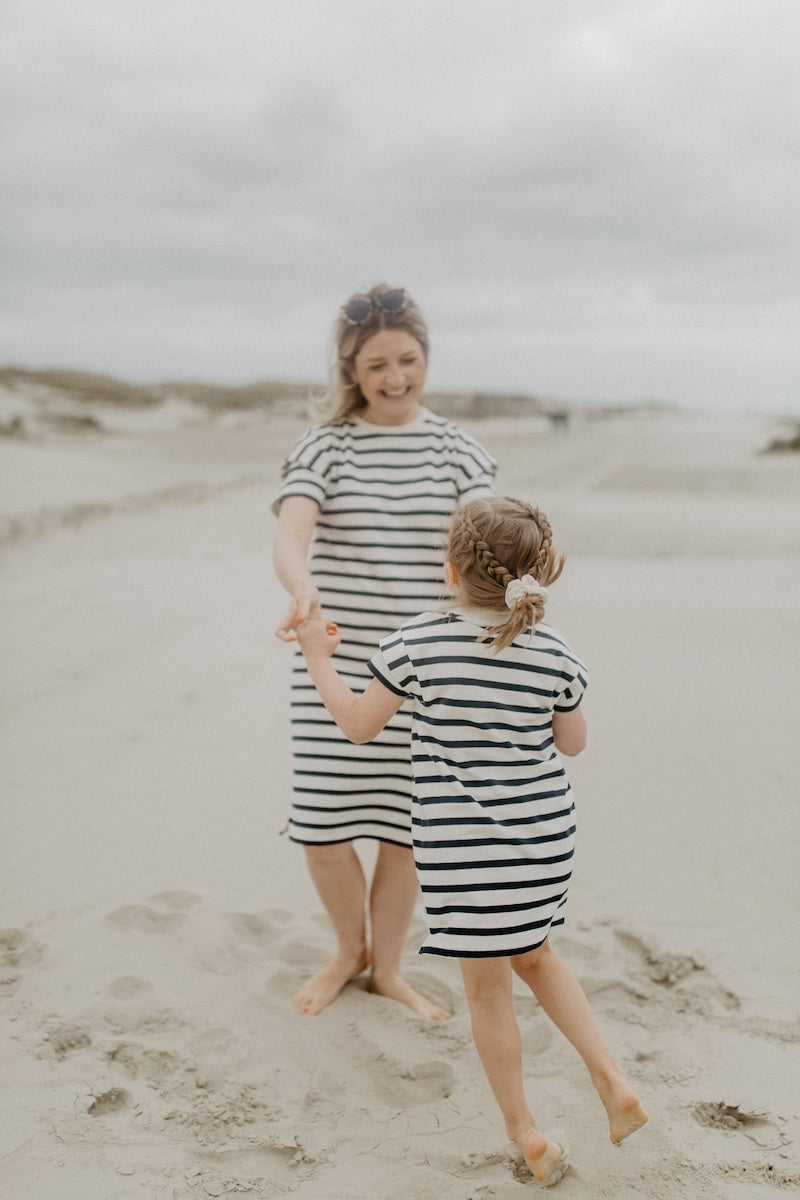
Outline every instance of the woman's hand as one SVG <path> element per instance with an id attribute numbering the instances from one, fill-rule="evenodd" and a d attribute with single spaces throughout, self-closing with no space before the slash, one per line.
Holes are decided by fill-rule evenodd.
<path id="1" fill-rule="evenodd" d="M 316 618 L 308 618 L 297 625 L 296 638 L 304 655 L 310 658 L 330 658 L 341 643 L 341 635 L 335 623 Z"/>
<path id="2" fill-rule="evenodd" d="M 289 610 L 275 631 L 275 635 L 281 640 L 289 643 L 297 640 L 295 630 L 302 621 L 309 620 L 321 619 L 321 608 L 319 594 L 313 583 L 309 582 L 307 586 L 299 590 L 292 598 Z"/>
<path id="3" fill-rule="evenodd" d="M 321 617 L 320 597 L 310 572 L 307 560 L 308 551 L 314 532 L 319 509 L 315 502 L 304 496 L 290 496 L 283 501 L 280 508 L 273 550 L 273 557 L 277 575 L 291 597 L 291 602 L 288 612 L 275 631 L 277 637 L 284 641 L 295 641 L 295 627 L 304 619 Z"/>

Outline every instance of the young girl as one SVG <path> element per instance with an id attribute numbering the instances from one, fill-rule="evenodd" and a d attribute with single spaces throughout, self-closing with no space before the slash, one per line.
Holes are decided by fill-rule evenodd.
<path id="1" fill-rule="evenodd" d="M 547 1014 L 581 1055 L 607 1112 L 612 1142 L 618 1143 L 648 1121 L 638 1099 L 607 1046 L 578 981 L 550 948 L 550 928 L 563 923 L 575 836 L 574 805 L 561 757 L 579 754 L 586 744 L 586 725 L 580 704 L 586 685 L 586 669 L 555 630 L 542 622 L 548 586 L 560 576 L 564 559 L 553 551 L 550 522 L 538 509 L 515 499 L 488 497 L 466 503 L 453 518 L 444 577 L 456 600 L 452 612 L 425 612 L 382 640 L 369 665 L 374 677 L 362 695 L 355 695 L 337 673 L 329 656 L 340 642 L 337 628 L 314 618 L 296 627 L 309 672 L 325 704 L 347 737 L 358 744 L 372 739 L 407 698 L 412 707 L 413 846 L 430 931 L 420 952 L 456 956 L 460 960 L 476 1046 L 511 1137 L 539 1182 L 555 1183 L 567 1169 L 564 1150 L 538 1130 L 524 1095 L 520 1034 L 513 1008 L 512 970 L 528 985 Z"/>

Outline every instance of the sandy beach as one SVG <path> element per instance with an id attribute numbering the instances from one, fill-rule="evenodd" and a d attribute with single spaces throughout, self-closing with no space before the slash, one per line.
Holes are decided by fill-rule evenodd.
<path id="1" fill-rule="evenodd" d="M 424 926 L 420 910 L 406 952 L 410 980 L 455 1011 L 449 1023 L 427 1025 L 356 981 L 318 1018 L 301 1017 L 290 1002 L 299 983 L 323 963 L 331 937 L 298 849 L 283 834 L 289 804 L 288 648 L 272 636 L 285 602 L 271 569 L 272 500 L 282 457 L 308 422 L 301 415 L 217 414 L 177 405 L 124 414 L 110 409 L 82 432 L 35 425 L 35 406 L 23 410 L 28 434 L 0 439 L 2 766 L 0 1186 L 18 1200 L 128 1200 L 298 1196 L 302 1200 L 519 1200 L 538 1189 L 509 1146 L 473 1046 L 457 965 L 416 954 Z M 781 427 L 771 419 L 645 411 L 575 418 L 566 433 L 537 418 L 473 421 L 467 425 L 499 459 L 498 490 L 537 501 L 549 515 L 568 566 L 551 592 L 548 615 L 590 667 L 589 749 L 570 765 L 580 829 L 575 878 L 558 946 L 590 997 L 609 1040 L 650 1112 L 650 1125 L 616 1149 L 583 1065 L 527 994 L 517 997 L 530 1100 L 544 1129 L 566 1132 L 572 1167 L 555 1191 L 566 1200 L 764 1199 L 800 1188 L 800 820 L 797 799 L 800 644 L 800 455 L 759 453 Z"/>

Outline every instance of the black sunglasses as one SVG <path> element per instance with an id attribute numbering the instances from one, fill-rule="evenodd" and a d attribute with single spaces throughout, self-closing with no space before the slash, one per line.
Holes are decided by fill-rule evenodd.
<path id="1" fill-rule="evenodd" d="M 404 288 L 397 288 L 378 293 L 374 298 L 366 295 L 355 296 L 343 306 L 341 312 L 346 321 L 352 325 L 362 325 L 376 308 L 387 314 L 396 314 L 402 312 L 408 302 Z"/>

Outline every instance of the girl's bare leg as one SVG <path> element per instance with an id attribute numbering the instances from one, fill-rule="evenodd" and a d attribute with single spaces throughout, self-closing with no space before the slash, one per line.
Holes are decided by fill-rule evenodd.
<path id="1" fill-rule="evenodd" d="M 645 1124 L 648 1118 L 628 1080 L 611 1054 L 583 990 L 574 975 L 545 942 L 540 948 L 511 960 L 513 968 L 530 988 L 546 1013 L 580 1054 L 588 1069 L 593 1083 L 607 1111 L 611 1141 L 618 1143 Z"/>
<path id="2" fill-rule="evenodd" d="M 523 1083 L 521 1038 L 513 1006 L 511 965 L 508 958 L 472 958 L 459 960 L 470 1010 L 473 1037 L 487 1077 L 504 1118 L 507 1134 L 520 1150 L 532 1174 L 541 1182 L 553 1182 L 561 1176 L 566 1165 L 562 1148 L 556 1142 L 550 1142 L 538 1128 L 526 1100 Z"/>
<path id="3" fill-rule="evenodd" d="M 426 998 L 409 985 L 401 976 L 401 960 L 414 910 L 419 899 L 419 886 L 411 850 L 393 844 L 380 842 L 370 893 L 370 905 L 372 940 L 372 959 L 371 986 L 375 992 L 401 1002 L 425 1019 L 440 1020 L 449 1018 L 452 1014 Z"/>
<path id="4" fill-rule="evenodd" d="M 362 865 L 351 842 L 331 845 L 305 846 L 307 865 L 318 894 L 332 923 L 337 940 L 337 951 L 323 969 L 301 987 L 295 997 L 294 1003 L 303 1013 L 317 1014 L 335 999 L 348 982 L 366 969 L 369 964 L 366 930 L 366 881 Z"/>

